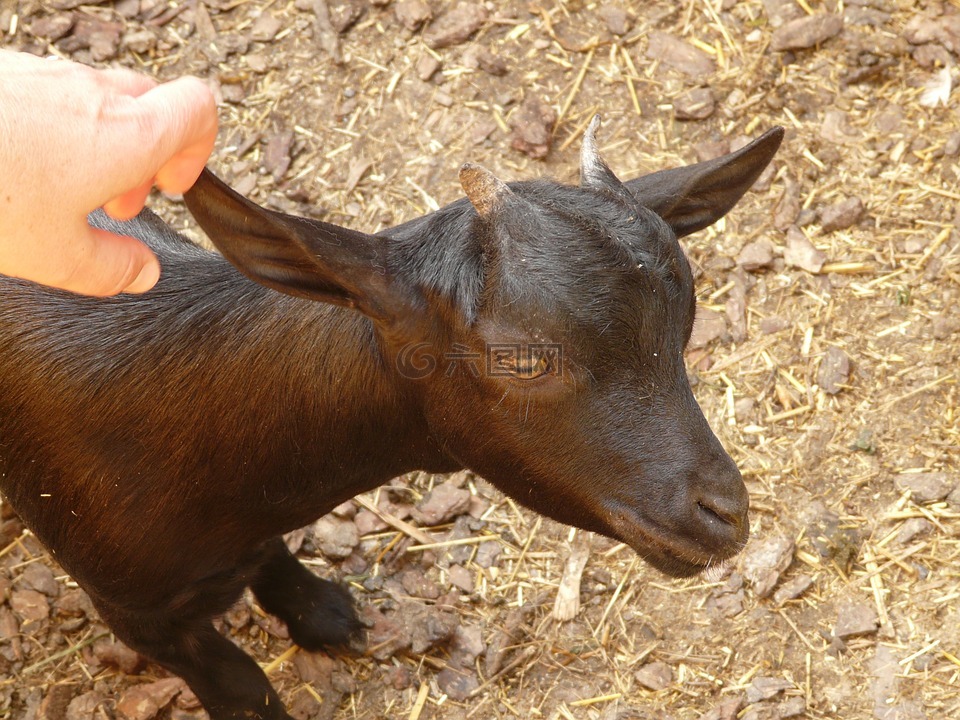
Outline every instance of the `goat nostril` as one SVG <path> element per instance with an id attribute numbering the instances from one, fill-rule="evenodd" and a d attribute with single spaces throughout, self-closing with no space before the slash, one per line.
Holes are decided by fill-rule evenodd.
<path id="1" fill-rule="evenodd" d="M 741 524 L 741 514 L 720 507 L 715 503 L 706 503 L 702 501 L 697 501 L 697 506 L 704 514 L 725 524 L 734 526 L 735 528 L 739 528 Z"/>

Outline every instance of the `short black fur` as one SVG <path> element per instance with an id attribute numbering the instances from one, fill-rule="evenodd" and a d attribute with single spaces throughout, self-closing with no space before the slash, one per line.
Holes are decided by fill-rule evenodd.
<path id="1" fill-rule="evenodd" d="M 207 172 L 186 196 L 188 206 L 217 246 L 253 283 L 220 256 L 193 246 L 148 212 L 119 225 L 97 214 L 95 224 L 142 238 L 156 251 L 164 271 L 156 288 L 145 295 L 96 300 L 0 277 L 0 489 L 22 519 L 85 590 L 118 638 L 185 679 L 215 720 L 291 720 L 257 663 L 216 632 L 212 623 L 249 585 L 263 608 L 286 621 L 294 640 L 310 650 L 347 642 L 359 627 L 349 593 L 300 566 L 279 538 L 354 496 L 412 469 L 445 472 L 469 466 L 521 502 L 551 517 L 620 539 L 665 573 L 687 576 L 737 553 L 747 536 L 747 495 L 738 471 L 707 425 L 687 384 L 682 355 L 693 319 L 693 281 L 676 237 L 723 215 L 748 188 L 775 153 L 783 131 L 775 130 L 732 156 L 622 185 L 592 157 L 587 187 L 573 188 L 541 181 L 502 186 L 475 167 L 462 176 L 469 199 L 374 236 L 267 211 L 236 195 Z M 503 345 L 560 348 L 530 373 L 489 353 Z M 451 361 L 472 352 L 479 372 Z"/>

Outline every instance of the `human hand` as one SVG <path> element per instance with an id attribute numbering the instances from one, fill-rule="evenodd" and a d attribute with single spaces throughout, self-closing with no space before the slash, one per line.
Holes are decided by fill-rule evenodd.
<path id="1" fill-rule="evenodd" d="M 79 293 L 98 296 L 145 292 L 159 280 L 160 266 L 152 252 L 137 240 L 89 227 L 86 215 L 100 207 L 116 219 L 131 219 L 141 210 L 153 183 L 166 192 L 183 193 L 195 182 L 212 150 L 217 130 L 216 104 L 208 87 L 197 78 L 185 77 L 162 84 L 134 72 L 120 69 L 98 70 L 70 62 L 42 59 L 23 53 L 0 50 L 0 272 Z"/>

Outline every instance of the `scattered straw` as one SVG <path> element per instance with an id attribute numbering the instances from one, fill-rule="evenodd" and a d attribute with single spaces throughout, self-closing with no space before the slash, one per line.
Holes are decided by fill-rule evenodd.
<path id="1" fill-rule="evenodd" d="M 555 126 L 559 126 L 580 90 L 583 81 L 594 55 L 595 48 L 591 48 L 588 52 L 579 72 L 569 93 L 558 115 Z"/>
<path id="2" fill-rule="evenodd" d="M 428 545 L 434 542 L 435 538 L 412 525 L 402 520 L 382 511 L 366 498 L 362 496 L 358 496 L 354 500 L 360 505 L 377 516 L 384 522 L 414 539 L 424 545 Z"/>
<path id="3" fill-rule="evenodd" d="M 409 720 L 418 720 L 427 700 L 429 693 L 429 685 L 426 681 L 420 684 L 416 700 L 409 714 Z"/>
<path id="4" fill-rule="evenodd" d="M 286 662 L 294 657 L 300 649 L 298 645 L 292 645 L 273 660 L 262 666 L 263 672 L 269 676 L 272 674 Z"/>

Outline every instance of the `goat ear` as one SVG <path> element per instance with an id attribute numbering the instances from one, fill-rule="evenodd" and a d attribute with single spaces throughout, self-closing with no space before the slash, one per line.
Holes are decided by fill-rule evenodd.
<path id="1" fill-rule="evenodd" d="M 753 142 L 737 151 L 715 159 L 684 167 L 657 172 L 624 183 L 641 204 L 660 215 L 671 227 L 679 238 L 709 226 L 727 213 L 753 184 L 772 159 L 780 145 L 784 134 L 783 127 L 775 127 Z"/>
<path id="2" fill-rule="evenodd" d="M 260 284 L 287 294 L 358 309 L 376 320 L 390 320 L 410 305 L 405 302 L 409 290 L 395 281 L 385 269 L 385 239 L 327 223 L 267 210 L 238 194 L 205 168 L 195 185 L 184 194 L 184 200 L 191 213 L 216 247 L 243 274 Z"/>

